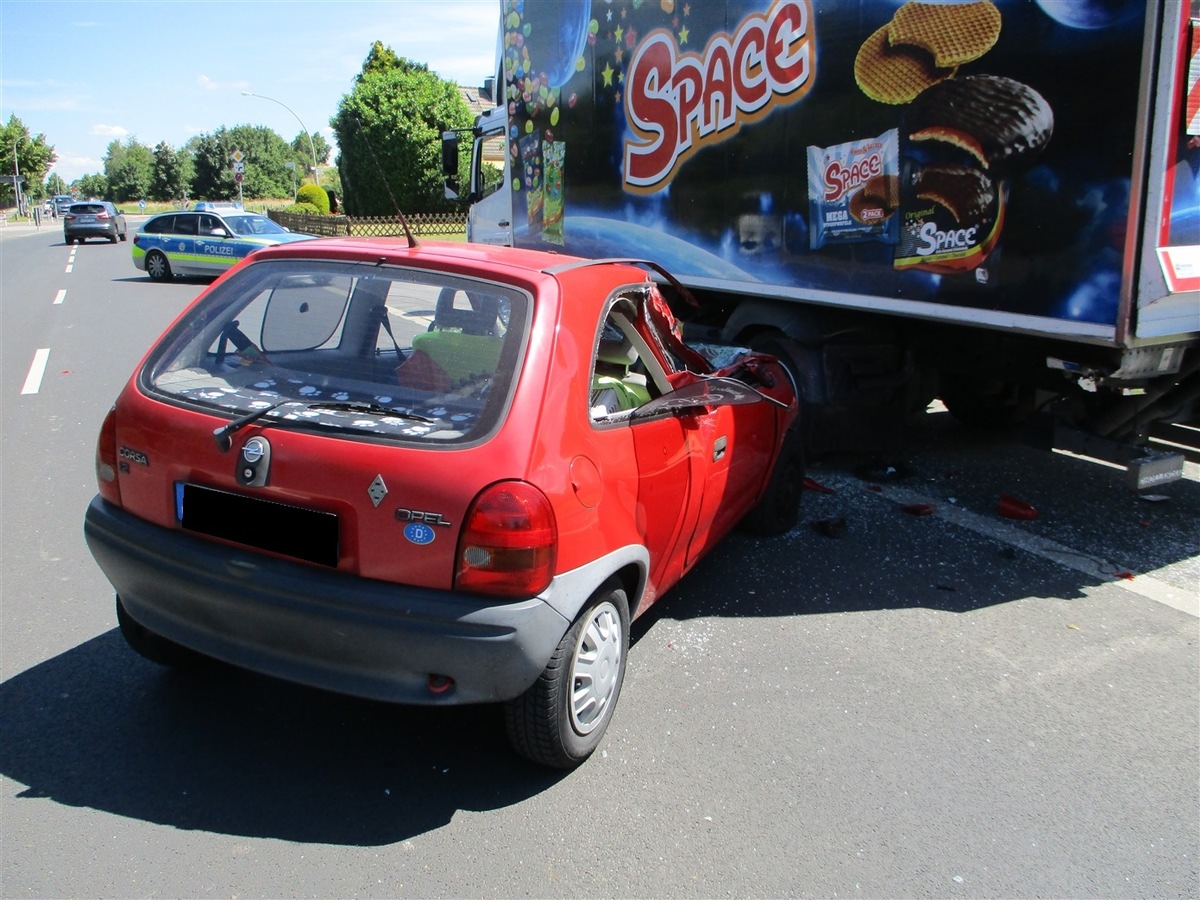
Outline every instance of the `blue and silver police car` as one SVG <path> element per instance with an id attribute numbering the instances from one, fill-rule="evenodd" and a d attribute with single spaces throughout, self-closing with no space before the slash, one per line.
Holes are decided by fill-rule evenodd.
<path id="1" fill-rule="evenodd" d="M 177 275 L 218 276 L 253 251 L 266 246 L 313 239 L 311 235 L 292 233 L 265 216 L 233 208 L 192 210 L 164 213 L 149 218 L 133 237 L 132 257 L 134 265 L 147 273 L 151 280 L 164 281 Z"/>

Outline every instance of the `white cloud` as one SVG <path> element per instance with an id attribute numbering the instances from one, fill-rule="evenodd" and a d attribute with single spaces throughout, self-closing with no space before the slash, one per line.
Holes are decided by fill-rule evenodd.
<path id="1" fill-rule="evenodd" d="M 116 125 L 110 125 L 98 123 L 90 126 L 89 133 L 96 136 L 122 138 L 128 135 L 128 130 L 123 127 Z"/>
<path id="2" fill-rule="evenodd" d="M 69 183 L 86 174 L 99 172 L 103 171 L 103 164 L 102 160 L 80 155 L 60 154 L 51 169 Z"/>

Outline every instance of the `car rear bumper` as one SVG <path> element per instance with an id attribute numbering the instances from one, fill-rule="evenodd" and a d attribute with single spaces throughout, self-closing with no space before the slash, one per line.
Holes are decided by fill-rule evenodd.
<path id="1" fill-rule="evenodd" d="M 104 237 L 110 239 L 118 236 L 119 232 L 118 228 L 114 225 L 88 225 L 77 225 L 64 228 L 64 237 Z"/>
<path id="2" fill-rule="evenodd" d="M 388 583 L 269 557 L 148 523 L 96 497 L 86 512 L 84 528 L 87 545 L 132 618 L 150 630 L 201 653 L 247 669 L 328 690 L 374 699 L 415 704 L 448 704 L 501 701 L 521 695 L 541 673 L 570 622 L 539 598 L 494 604 L 477 597 Z M 430 675 L 453 678 L 453 687 L 438 694 L 430 689 Z"/>

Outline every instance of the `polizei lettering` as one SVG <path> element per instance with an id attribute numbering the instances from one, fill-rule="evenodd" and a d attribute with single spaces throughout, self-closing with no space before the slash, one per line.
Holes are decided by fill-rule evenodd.
<path id="1" fill-rule="evenodd" d="M 775 109 L 798 102 L 812 86 L 815 54 L 811 0 L 777 0 L 766 14 L 757 13 L 747 16 L 732 35 L 720 32 L 711 37 L 702 54 L 681 54 L 674 35 L 664 30 L 653 31 L 638 47 L 627 71 L 625 101 L 627 121 L 634 136 L 625 141 L 624 178 L 626 190 L 637 193 L 654 193 L 670 182 L 681 163 L 701 147 L 731 138 L 743 125 L 760 120 Z"/>

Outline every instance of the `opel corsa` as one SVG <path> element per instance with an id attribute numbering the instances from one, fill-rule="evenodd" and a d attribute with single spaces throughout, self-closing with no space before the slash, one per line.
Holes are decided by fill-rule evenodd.
<path id="1" fill-rule="evenodd" d="M 283 245 L 259 251 L 206 288 L 148 352 L 103 423 L 97 449 L 99 492 L 85 514 L 89 549 L 116 590 L 119 627 L 132 648 L 157 663 L 183 667 L 210 657 L 268 675 L 360 697 L 410 704 L 503 703 L 508 739 L 520 754 L 543 765 L 571 768 L 594 752 L 614 714 L 627 664 L 630 625 L 739 522 L 764 535 L 788 530 L 795 524 L 804 471 L 791 434 L 798 405 L 790 375 L 773 358 L 732 347 L 684 343 L 669 305 L 684 298 L 672 278 L 651 266 L 492 247 L 344 238 Z"/>

